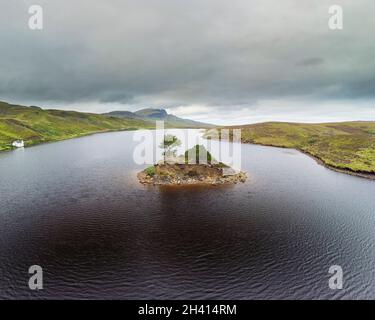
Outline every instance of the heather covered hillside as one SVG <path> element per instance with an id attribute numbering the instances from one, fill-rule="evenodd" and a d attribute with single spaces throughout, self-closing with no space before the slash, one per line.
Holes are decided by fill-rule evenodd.
<path id="1" fill-rule="evenodd" d="M 229 128 L 241 128 L 241 138 L 242 142 L 289 148 L 296 148 L 317 158 L 327 165 L 337 169 L 347 170 L 359 173 L 375 174 L 375 122 L 369 122 L 356 121 L 352 122 L 332 123 L 314 124 L 294 123 L 272 122 L 231 127 Z"/>
<path id="2" fill-rule="evenodd" d="M 120 130 L 127 130 L 143 128 L 152 128 L 153 124 L 144 120 L 123 118 L 107 117 L 96 114 L 57 110 L 44 110 L 38 107 L 28 107 L 16 105 L 12 105 L 4 102 L 0 102 L 0 150 L 4 150 L 11 149 L 11 142 L 17 139 L 23 139 L 27 146 L 39 143 L 46 142 L 55 141 L 72 138 L 93 133 Z"/>

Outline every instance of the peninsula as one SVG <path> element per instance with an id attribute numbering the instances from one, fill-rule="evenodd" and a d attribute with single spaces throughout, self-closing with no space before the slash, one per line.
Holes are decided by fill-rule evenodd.
<path id="1" fill-rule="evenodd" d="M 224 127 L 228 129 L 241 129 L 241 139 L 242 143 L 247 143 L 286 148 L 293 148 L 313 157 L 320 163 L 333 170 L 370 179 L 375 179 L 375 122 L 367 121 L 354 121 L 352 122 L 324 123 L 316 124 L 299 123 L 271 122 L 238 126 Z M 209 131 L 207 131 L 205 136 L 209 135 Z"/>

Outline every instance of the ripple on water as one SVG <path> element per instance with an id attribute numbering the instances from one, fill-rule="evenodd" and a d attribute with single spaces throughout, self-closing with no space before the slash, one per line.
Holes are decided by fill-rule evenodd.
<path id="1" fill-rule="evenodd" d="M 295 151 L 248 145 L 242 145 L 243 167 L 248 172 L 249 180 L 244 184 L 226 187 L 153 188 L 138 185 L 135 175 L 142 168 L 135 165 L 132 158 L 134 145 L 131 132 L 99 135 L 26 149 L 23 154 L 15 153 L 0 155 L 1 180 L 0 225 L 0 298 L 36 298 L 225 299 L 279 298 L 284 299 L 375 298 L 375 251 L 374 182 L 333 172 L 316 164 L 314 160 Z M 28 266 L 39 263 L 44 268 L 45 290 L 36 294 L 26 289 Z M 334 292 L 328 288 L 328 268 L 334 264 L 342 265 L 344 272 L 344 290 Z"/>

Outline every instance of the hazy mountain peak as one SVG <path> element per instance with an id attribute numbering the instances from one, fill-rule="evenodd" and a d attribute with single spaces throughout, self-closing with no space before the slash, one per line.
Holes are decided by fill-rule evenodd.
<path id="1" fill-rule="evenodd" d="M 213 127 L 213 125 L 209 124 L 181 118 L 171 114 L 168 114 L 165 109 L 153 108 L 145 108 L 135 112 L 125 111 L 113 111 L 105 114 L 105 115 L 114 117 L 125 118 L 132 118 L 141 119 L 147 121 L 164 120 L 167 127 L 184 128 L 206 128 Z"/>
<path id="2" fill-rule="evenodd" d="M 168 113 L 163 109 L 145 108 L 146 109 L 142 109 L 135 112 L 135 114 L 141 116 L 156 119 L 163 119 L 167 117 L 168 115 Z"/>

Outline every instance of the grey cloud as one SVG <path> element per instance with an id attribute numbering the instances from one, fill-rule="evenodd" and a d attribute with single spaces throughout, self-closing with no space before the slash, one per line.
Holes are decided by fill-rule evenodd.
<path id="1" fill-rule="evenodd" d="M 296 0 L 232 0 L 126 0 L 38 1 L 44 8 L 45 30 L 32 32 L 27 28 L 28 8 L 34 1 L 13 0 L 2 5 L 3 18 L 0 22 L 0 99 L 15 101 L 28 101 L 46 105 L 55 103 L 61 106 L 74 103 L 118 103 L 135 108 L 146 106 L 173 108 L 198 104 L 211 107 L 217 110 L 240 109 L 246 106 L 256 106 L 259 100 L 298 99 L 308 102 L 346 99 L 375 98 L 374 82 L 375 66 L 373 55 L 375 47 L 372 32 L 375 28 L 375 21 L 372 16 L 375 6 L 373 0 L 337 0 L 344 8 L 344 31 L 333 31 L 328 28 L 328 9 L 332 1 L 322 0 L 318 4 Z"/>
<path id="2" fill-rule="evenodd" d="M 315 57 L 311 58 L 305 59 L 297 63 L 298 66 L 316 66 L 320 65 L 324 63 L 324 59 L 323 59 L 319 57 Z"/>

